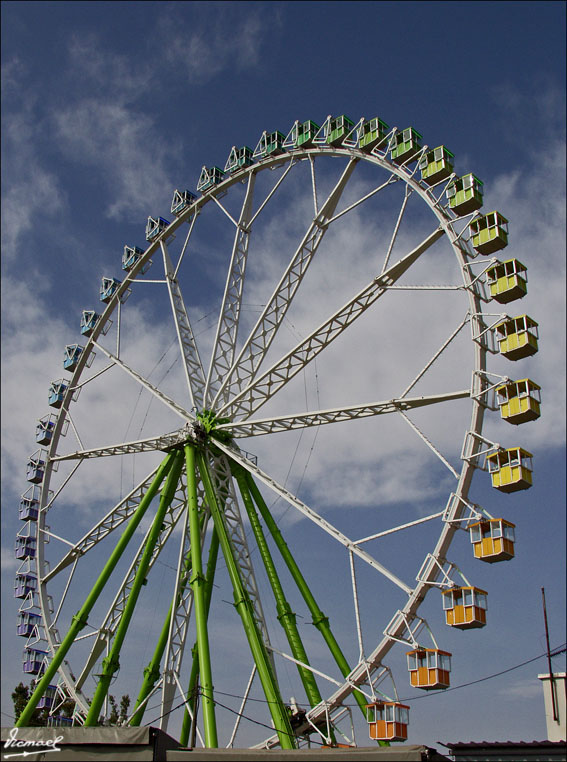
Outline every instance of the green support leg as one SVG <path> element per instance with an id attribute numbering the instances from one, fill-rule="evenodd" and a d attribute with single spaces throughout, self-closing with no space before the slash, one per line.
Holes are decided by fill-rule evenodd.
<path id="1" fill-rule="evenodd" d="M 37 704 L 47 688 L 51 683 L 57 671 L 81 629 L 86 626 L 89 615 L 111 574 L 121 557 L 128 543 L 143 517 L 148 507 L 155 496 L 163 480 L 170 469 L 174 459 L 174 454 L 170 453 L 161 464 L 154 479 L 129 522 L 125 530 L 83 605 L 79 612 L 73 617 L 71 626 L 47 667 L 45 672 L 16 723 L 16 727 L 26 727 L 32 716 Z"/>
<path id="2" fill-rule="evenodd" d="M 201 477 L 229 574 L 234 592 L 235 606 L 242 620 L 244 628 L 270 710 L 276 732 L 283 750 L 296 748 L 295 738 L 286 709 L 281 698 L 278 686 L 270 664 L 267 652 L 254 617 L 252 605 L 241 578 L 239 568 L 234 556 L 232 545 L 219 507 L 207 463 L 203 453 L 197 451 L 197 460 Z"/>
<path id="3" fill-rule="evenodd" d="M 172 614 L 174 607 L 174 602 L 172 601 L 164 622 L 154 653 L 150 662 L 144 671 L 144 679 L 134 708 L 134 712 L 129 723 L 130 726 L 140 726 L 145 710 L 145 705 L 141 706 L 151 692 L 160 675 L 160 666 L 164 651 L 167 644 L 169 633 Z M 183 592 L 189 582 L 191 567 L 191 554 L 189 553 L 185 559 L 183 571 L 180 580 L 178 593 L 175 603 L 175 609 L 178 606 Z M 200 523 L 201 532 L 203 522 L 201 516 Z"/>
<path id="4" fill-rule="evenodd" d="M 350 674 L 351 670 L 330 628 L 328 619 L 320 609 L 288 547 L 261 494 L 250 473 L 246 471 L 245 476 L 247 485 L 274 540 L 312 616 L 313 623 L 321 633 L 344 678 Z M 366 719 L 366 706 L 367 700 L 363 694 L 355 690 L 353 694 Z"/>
<path id="5" fill-rule="evenodd" d="M 191 729 L 191 724 L 196 722 L 195 716 L 197 700 L 196 690 L 199 673 L 199 664 L 197 643 L 195 643 L 193 649 L 193 660 L 187 696 L 191 701 L 193 715 L 192 719 L 187 707 L 185 709 L 180 739 L 180 746 L 187 746 L 189 739 L 189 733 Z M 215 528 L 213 527 L 209 549 L 209 557 L 207 565 L 205 595 L 207 617 L 209 612 L 212 595 L 213 584 L 218 554 L 219 544 L 218 535 Z"/>
<path id="6" fill-rule="evenodd" d="M 205 596 L 206 579 L 203 574 L 202 565 L 199 515 L 197 499 L 195 464 L 195 449 L 190 445 L 185 445 L 185 451 L 187 482 L 187 496 L 189 515 L 191 542 L 192 576 L 190 582 L 193 590 L 199 667 L 199 671 L 201 678 L 201 690 L 205 739 L 205 748 L 216 748 L 218 744 L 214 705 L 212 675 L 207 624 L 208 613 Z"/>
<path id="7" fill-rule="evenodd" d="M 254 534 L 276 601 L 277 616 L 286 634 L 293 656 L 297 661 L 309 665 L 308 658 L 296 625 L 296 615 L 292 610 L 285 596 L 274 562 L 272 558 L 246 482 L 245 470 L 234 464 L 233 469 Z M 299 674 L 303 684 L 309 704 L 312 708 L 322 701 L 322 697 L 318 688 L 313 672 L 297 664 Z"/>
<path id="8" fill-rule="evenodd" d="M 94 726 L 98 724 L 100 710 L 107 694 L 113 676 L 119 666 L 119 655 L 141 588 L 144 583 L 154 549 L 158 539 L 166 512 L 175 494 L 182 466 L 182 453 L 178 451 L 174 453 L 174 462 L 168 475 L 165 487 L 162 491 L 159 505 L 127 601 L 114 637 L 113 643 L 110 653 L 103 661 L 103 671 L 101 675 L 85 722 L 85 726 Z"/>

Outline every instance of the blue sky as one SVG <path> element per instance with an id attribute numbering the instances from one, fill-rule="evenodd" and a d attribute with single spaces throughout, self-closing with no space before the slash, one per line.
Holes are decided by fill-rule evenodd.
<path id="1" fill-rule="evenodd" d="M 451 559 L 481 588 L 489 590 L 489 625 L 475 632 L 443 632 L 439 599 L 432 592 L 424 607 L 442 647 L 453 653 L 452 685 L 460 686 L 520 664 L 545 652 L 540 588 L 546 589 L 552 647 L 565 642 L 564 296 L 565 260 L 565 5 L 557 2 L 395 2 L 305 3 L 3 2 L 2 7 L 2 591 L 2 725 L 10 725 L 11 690 L 23 677 L 19 664 L 23 640 L 15 635 L 13 538 L 21 526 L 16 516 L 28 457 L 35 449 L 35 422 L 47 413 L 48 383 L 61 376 L 63 347 L 78 340 L 81 310 L 96 307 L 101 275 L 121 277 L 120 258 L 124 244 L 143 246 L 147 215 L 168 215 L 174 188 L 194 189 L 203 164 L 223 167 L 232 145 L 255 147 L 263 130 L 287 133 L 296 119 L 322 123 L 329 113 L 382 118 L 391 126 L 415 126 L 430 147 L 444 144 L 455 154 L 457 173 L 473 172 L 485 182 L 485 209 L 499 209 L 510 221 L 510 254 L 529 267 L 529 294 L 519 307 L 540 323 L 540 352 L 519 366 L 542 387 L 542 418 L 517 429 L 490 418 L 486 436 L 509 446 L 520 444 L 534 454 L 534 487 L 516 495 L 500 495 L 486 486 L 487 474 L 475 473 L 473 501 L 516 523 L 517 557 L 507 564 L 475 565 L 464 532 L 454 542 Z M 388 423 L 380 440 L 360 421 L 345 434 L 307 433 L 299 442 L 286 434 L 263 451 L 262 465 L 338 526 L 371 534 L 375 513 L 391 509 L 409 517 L 444 508 L 447 492 L 410 441 L 404 427 Z M 443 694 L 417 696 L 406 680 L 402 645 L 391 658 L 399 695 L 411 705 L 409 742 L 431 744 L 463 740 L 542 740 L 545 736 L 543 697 L 537 674 L 547 670 L 544 658 L 497 678 Z M 443 329 L 443 302 L 410 307 L 400 300 L 358 336 L 365 343 L 375 329 L 393 361 L 390 396 L 374 396 L 371 382 L 379 367 L 379 349 L 357 352 L 347 343 L 289 390 L 285 412 L 352 403 L 389 398 L 398 392 L 396 370 L 413 367 L 395 340 L 415 320 L 426 335 Z M 290 315 L 283 343 L 299 340 L 328 309 L 330 294 L 346 301 L 364 263 L 358 251 L 368 251 L 383 233 L 375 219 L 360 213 L 336 240 L 327 266 L 316 269 L 307 301 Z M 162 328 L 160 303 L 145 296 L 134 304 L 128 351 L 141 372 L 149 373 L 162 357 L 164 387 L 174 394 L 178 380 L 169 335 Z M 212 304 L 219 289 L 226 235 L 205 214 L 195 247 L 207 259 L 199 280 L 186 283 L 191 315 L 205 348 L 211 344 Z M 324 593 L 331 578 L 337 587 L 324 611 L 341 623 L 349 603 L 350 574 L 343 564 L 335 581 L 333 546 L 309 547 L 302 520 L 291 518 L 280 502 L 276 505 L 291 546 L 307 555 L 308 572 Z M 102 470 L 77 483 L 53 529 L 72 519 L 85 532 L 109 506 L 118 467 L 105 464 Z M 299 186 L 291 185 L 260 240 L 267 256 L 296 243 L 294 223 L 304 215 Z M 370 630 L 378 640 L 399 604 L 388 596 L 374 601 L 361 571 Z M 133 389 L 108 385 L 107 401 L 96 400 L 90 414 L 121 423 Z M 439 417 L 425 420 L 452 461 L 458 463 L 464 428 L 454 430 Z M 379 548 L 402 575 L 415 576 L 416 549 Z M 459 366 L 459 354 L 441 370 L 441 392 L 471 368 Z M 255 277 L 253 296 L 276 276 L 267 262 Z M 155 408 L 145 412 L 150 434 L 168 431 Z M 434 261 L 424 283 L 448 276 Z M 231 648 L 223 623 L 215 630 L 221 649 Z M 220 689 L 227 666 L 222 660 L 214 684 Z M 123 668 L 123 692 L 137 692 Z M 245 320 L 252 321 L 258 312 L 251 301 Z M 497 363 L 497 373 L 517 373 Z M 392 207 L 389 223 L 393 227 L 398 207 Z M 321 173 L 321 191 L 330 179 Z"/>

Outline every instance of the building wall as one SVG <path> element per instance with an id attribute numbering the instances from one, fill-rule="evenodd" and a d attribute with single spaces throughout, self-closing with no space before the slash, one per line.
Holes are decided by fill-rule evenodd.
<path id="1" fill-rule="evenodd" d="M 561 673 L 551 673 L 541 674 L 537 676 L 542 682 L 544 693 L 545 709 L 547 728 L 547 736 L 549 741 L 559 741 L 567 739 L 567 728 L 566 705 L 567 690 L 566 679 L 567 673 L 563 672 Z M 552 688 L 555 701 L 555 711 L 556 719 L 554 719 L 553 712 Z"/>

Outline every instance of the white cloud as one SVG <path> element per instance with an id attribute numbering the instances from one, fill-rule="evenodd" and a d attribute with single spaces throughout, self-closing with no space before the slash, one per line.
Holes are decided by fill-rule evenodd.
<path id="1" fill-rule="evenodd" d="M 23 65 L 21 61 L 18 57 L 14 57 L 2 64 L 1 71 L 2 96 L 8 97 L 12 93 L 17 90 L 25 67 Z"/>
<path id="2" fill-rule="evenodd" d="M 21 561 L 15 558 L 13 548 L 11 548 L 8 550 L 2 549 L 1 555 L 1 559 L 0 563 L 3 573 L 8 574 L 14 573 L 21 563 Z"/>
<path id="3" fill-rule="evenodd" d="M 75 35 L 71 37 L 68 48 L 70 63 L 70 74 L 74 81 L 80 83 L 82 94 L 89 92 L 92 96 L 96 93 L 98 97 L 104 96 L 110 100 L 124 102 L 138 100 L 141 94 L 150 92 L 157 80 L 155 67 L 143 56 L 111 51 L 106 47 L 104 38 L 93 33 L 89 35 Z"/>
<path id="4" fill-rule="evenodd" d="M 49 317 L 41 278 L 31 276 L 27 282 L 15 280 L 6 274 L 2 279 L 3 307 L 2 371 L 2 407 L 3 487 L 12 489 L 18 494 L 26 490 L 25 474 L 27 458 L 39 447 L 35 444 L 35 425 L 37 420 L 48 412 L 47 398 L 50 381 L 63 377 L 63 350 L 68 341 L 68 330 L 63 323 Z"/>
<path id="5" fill-rule="evenodd" d="M 18 94 L 18 110 L 6 110 L 3 118 L 2 163 L 3 176 L 2 209 L 2 250 L 5 260 L 13 260 L 19 255 L 22 236 L 30 231 L 40 220 L 54 216 L 65 208 L 66 200 L 59 178 L 44 165 L 36 142 L 37 131 L 41 127 L 35 100 L 32 96 Z M 7 65 L 5 98 L 15 88 L 23 89 L 24 68 L 16 60 Z"/>
<path id="6" fill-rule="evenodd" d="M 65 109 L 58 109 L 53 115 L 56 132 L 66 151 L 79 165 L 87 166 L 105 188 L 108 198 L 105 213 L 113 219 L 124 219 L 128 221 L 144 221 L 148 214 L 156 214 L 163 202 L 164 193 L 174 187 L 168 168 L 175 146 L 165 144 L 153 120 L 149 117 L 125 104 L 102 97 L 83 99 Z"/>
<path id="7" fill-rule="evenodd" d="M 260 53 L 265 31 L 259 17 L 253 14 L 247 18 L 235 20 L 228 9 L 212 14 L 212 7 L 205 20 L 197 26 L 197 31 L 185 30 L 171 19 L 164 23 L 164 35 L 167 39 L 166 56 L 168 63 L 178 71 L 181 67 L 190 83 L 204 84 L 227 68 L 240 70 L 256 66 L 260 59 Z"/>
<path id="8" fill-rule="evenodd" d="M 161 86 L 152 61 L 142 57 L 118 53 L 105 49 L 104 40 L 92 34 L 86 37 L 72 36 L 68 46 L 68 65 L 65 85 L 71 95 L 62 101 L 55 97 L 46 109 L 52 147 L 82 170 L 86 168 L 92 179 L 107 197 L 105 212 L 110 218 L 143 223 L 149 214 L 157 214 L 172 191 L 171 166 L 180 146 L 162 133 L 163 129 L 144 107 L 143 98 L 149 96 L 153 88 Z"/>
<path id="9" fill-rule="evenodd" d="M 506 697 L 513 700 L 519 700 L 523 699 L 530 700 L 534 698 L 541 698 L 543 701 L 543 687 L 539 680 L 520 680 L 498 690 L 498 695 Z"/>
<path id="10" fill-rule="evenodd" d="M 527 171 L 515 171 L 496 179 L 487 194 L 485 209 L 498 209 L 509 219 L 510 245 L 500 254 L 500 259 L 515 257 L 528 267 L 528 296 L 501 308 L 509 315 L 528 314 L 539 324 L 539 352 L 527 360 L 514 363 L 499 361 L 500 371 L 514 378 L 530 377 L 542 387 L 542 418 L 535 424 L 520 428 L 522 438 L 529 432 L 530 444 L 537 448 L 561 445 L 565 440 L 565 150 L 563 142 L 553 140 L 543 149 L 538 150 L 538 157 Z"/>

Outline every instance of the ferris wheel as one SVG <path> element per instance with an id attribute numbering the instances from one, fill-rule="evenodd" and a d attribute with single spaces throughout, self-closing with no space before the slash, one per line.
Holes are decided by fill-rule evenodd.
<path id="1" fill-rule="evenodd" d="M 25 638 L 24 671 L 35 676 L 37 688 L 17 724 L 26 726 L 36 706 L 48 708 L 53 722 L 96 725 L 107 716 L 109 691 L 135 694 L 127 723 L 168 725 L 175 710 L 183 711 L 182 744 L 282 746 L 355 744 L 352 716 L 362 712 L 372 738 L 382 743 L 407 739 L 408 707 L 399 700 L 397 683 L 433 691 L 450 686 L 451 654 L 443 648 L 443 628 L 476 629 L 487 624 L 487 592 L 474 584 L 474 558 L 493 563 L 514 557 L 514 523 L 485 510 L 470 496 L 473 474 L 505 493 L 532 486 L 531 456 L 504 426 L 505 447 L 482 435 L 485 414 L 518 426 L 540 416 L 540 387 L 529 378 L 511 379 L 504 368 L 537 352 L 537 324 L 531 317 L 502 311 L 527 292 L 527 269 L 519 260 L 494 257 L 508 242 L 507 220 L 499 211 L 482 212 L 483 183 L 473 174 L 456 175 L 453 154 L 444 146 L 429 148 L 415 128 L 392 129 L 379 118 L 352 121 L 343 115 L 261 135 L 255 149 L 233 146 L 224 168 L 203 166 L 196 193 L 175 189 L 169 219 L 149 217 L 144 248 L 124 245 L 121 279 L 105 273 L 100 288 L 101 308 L 82 311 L 79 341 L 65 347 L 63 365 L 68 375 L 51 383 L 48 402 L 54 411 L 38 422 L 36 451 L 28 461 L 29 489 L 21 496 L 15 596 L 21 601 L 17 633 Z M 452 539 L 463 529 L 471 536 L 471 559 L 460 560 L 472 581 L 449 554 Z M 400 647 L 408 654 L 405 675 L 394 674 L 388 659 Z M 422 606 L 428 593 L 437 596 L 439 617 L 425 619 Z M 74 701 L 73 719 L 61 718 L 61 704 Z"/>

